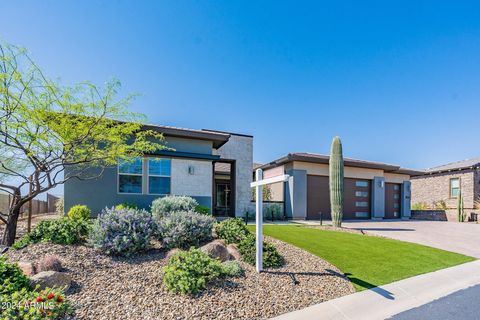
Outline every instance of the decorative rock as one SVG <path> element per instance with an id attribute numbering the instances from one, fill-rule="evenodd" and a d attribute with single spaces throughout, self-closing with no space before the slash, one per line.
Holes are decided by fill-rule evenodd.
<path id="1" fill-rule="evenodd" d="M 35 287 L 40 284 L 40 289 L 44 289 L 47 287 L 52 287 L 63 288 L 67 291 L 71 284 L 71 279 L 68 274 L 55 271 L 44 271 L 30 277 L 32 287 Z"/>
<path id="2" fill-rule="evenodd" d="M 62 269 L 62 265 L 60 260 L 55 256 L 51 255 L 47 255 L 36 262 L 36 268 L 37 272 L 50 271 L 61 271 Z"/>
<path id="3" fill-rule="evenodd" d="M 174 249 L 169 250 L 166 256 L 167 262 L 175 253 L 176 255 L 176 253 L 181 251 L 181 249 L 176 248 L 172 248 Z"/>
<path id="4" fill-rule="evenodd" d="M 33 263 L 29 261 L 21 261 L 17 263 L 19 264 L 18 265 L 22 271 L 24 275 L 28 277 L 33 276 L 36 272 L 35 267 Z"/>
<path id="5" fill-rule="evenodd" d="M 227 246 L 227 251 L 228 251 L 230 255 L 233 260 L 241 260 L 241 255 L 236 244 L 231 244 Z"/>
<path id="6" fill-rule="evenodd" d="M 215 240 L 201 247 L 200 250 L 206 253 L 211 257 L 213 258 L 217 258 L 222 262 L 229 260 L 230 260 L 230 254 L 227 249 L 224 242 L 219 240 Z"/>

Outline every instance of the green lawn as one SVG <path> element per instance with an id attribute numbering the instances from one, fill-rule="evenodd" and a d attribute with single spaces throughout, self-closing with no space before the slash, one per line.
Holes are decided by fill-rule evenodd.
<path id="1" fill-rule="evenodd" d="M 294 245 L 322 258 L 336 266 L 349 277 L 358 292 L 363 290 L 413 276 L 475 260 L 474 258 L 459 254 L 416 244 L 378 237 L 340 232 L 320 230 L 303 226 L 291 225 L 264 225 L 264 234 Z M 255 225 L 250 225 L 249 228 L 254 231 Z"/>

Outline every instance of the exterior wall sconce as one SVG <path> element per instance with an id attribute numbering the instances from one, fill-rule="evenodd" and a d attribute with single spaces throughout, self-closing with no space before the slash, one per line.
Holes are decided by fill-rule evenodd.
<path id="1" fill-rule="evenodd" d="M 189 166 L 188 168 L 188 172 L 190 175 L 194 175 L 194 170 L 195 172 L 194 167 L 195 166 Z"/>
<path id="2" fill-rule="evenodd" d="M 380 183 L 380 188 L 382 188 L 383 190 L 384 186 L 384 180 L 378 181 L 380 182 L 379 185 Z"/>

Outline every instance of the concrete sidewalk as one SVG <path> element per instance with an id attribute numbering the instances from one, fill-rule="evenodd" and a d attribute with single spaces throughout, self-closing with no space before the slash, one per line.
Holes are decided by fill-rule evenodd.
<path id="1" fill-rule="evenodd" d="M 480 259 L 472 262 L 426 274 L 421 275 L 406 279 L 386 285 L 339 298 L 322 303 L 300 310 L 279 316 L 273 319 L 280 320 L 317 319 L 385 319 L 399 313 L 422 305 L 462 289 L 480 284 Z"/>

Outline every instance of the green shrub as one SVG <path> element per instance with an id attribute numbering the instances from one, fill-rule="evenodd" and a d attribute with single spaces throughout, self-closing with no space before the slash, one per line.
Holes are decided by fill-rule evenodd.
<path id="1" fill-rule="evenodd" d="M 89 242 L 94 248 L 99 249 L 108 254 L 123 255 L 127 256 L 143 250 L 149 246 L 152 236 L 156 231 L 156 225 L 150 213 L 144 210 L 126 209 L 105 209 L 102 214 L 98 216 L 94 223 L 89 236 Z"/>
<path id="2" fill-rule="evenodd" d="M 11 294 L 24 288 L 30 289 L 30 282 L 28 278 L 24 275 L 22 271 L 17 264 L 8 263 L 5 258 L 0 256 L 0 294 Z"/>
<path id="3" fill-rule="evenodd" d="M 91 215 L 91 212 L 89 208 L 85 205 L 75 205 L 69 210 L 68 215 L 69 218 L 75 220 L 81 219 L 84 220 L 89 220 Z"/>
<path id="4" fill-rule="evenodd" d="M 222 273 L 227 276 L 234 277 L 238 277 L 244 275 L 244 270 L 239 263 L 240 262 L 234 261 L 227 261 L 223 263 L 222 264 L 223 269 Z"/>
<path id="5" fill-rule="evenodd" d="M 238 243 L 242 241 L 246 236 L 250 234 L 242 219 L 238 218 L 230 218 L 216 224 L 214 228 L 217 237 L 224 240 L 227 244 L 234 243 Z"/>
<path id="6" fill-rule="evenodd" d="M 186 294 L 192 294 L 204 289 L 207 283 L 223 274 L 223 268 L 221 263 L 217 260 L 211 258 L 205 253 L 198 249 L 192 248 L 188 251 L 180 251 L 172 256 L 169 260 L 167 265 L 163 269 L 165 273 L 163 279 L 164 283 L 169 291 Z"/>
<path id="7" fill-rule="evenodd" d="M 284 260 L 282 256 L 278 252 L 274 245 L 270 243 L 263 241 L 263 266 L 266 268 L 273 268 L 280 267 L 284 264 Z M 255 235 L 251 234 L 246 237 L 239 243 L 238 248 L 242 256 L 242 260 L 254 266 L 256 262 L 256 240 Z"/>
<path id="8" fill-rule="evenodd" d="M 197 246 L 204 242 L 209 241 L 212 237 L 212 230 L 215 220 L 213 217 L 200 214 L 193 212 L 175 212 L 161 218 L 157 221 L 158 233 L 158 237 L 162 242 L 164 247 L 169 248 L 181 248 L 186 249 L 192 246 Z"/>
<path id="9" fill-rule="evenodd" d="M 209 207 L 204 206 L 200 205 L 197 205 L 195 208 L 195 212 L 200 213 L 198 214 L 211 215 L 211 211 Z"/>
<path id="10" fill-rule="evenodd" d="M 13 249 L 21 249 L 29 244 L 41 242 L 50 242 L 58 244 L 70 245 L 84 242 L 90 230 L 90 225 L 88 221 L 81 219 L 70 219 L 65 217 L 59 219 L 42 221 L 28 234 L 14 244 Z"/>
<path id="11" fill-rule="evenodd" d="M 138 206 L 136 204 L 125 202 L 124 202 L 115 206 L 115 210 L 130 209 L 139 210 Z"/>
<path id="12" fill-rule="evenodd" d="M 428 205 L 426 203 L 422 202 L 420 202 L 412 204 L 411 209 L 414 210 L 428 210 Z"/>
<path id="13" fill-rule="evenodd" d="M 22 319 L 28 319 L 32 320 L 43 319 L 62 319 L 73 313 L 73 308 L 69 301 L 65 299 L 64 294 L 62 290 L 48 288 L 39 292 L 23 288 L 10 294 L 0 294 L 0 318 L 5 320 Z"/>
<path id="14" fill-rule="evenodd" d="M 273 221 L 276 220 L 284 220 L 284 218 L 280 204 L 276 203 L 271 203 L 265 208 L 265 212 L 264 219 Z"/>
<path id="15" fill-rule="evenodd" d="M 167 197 L 157 198 L 152 202 L 151 211 L 154 217 L 159 218 L 170 214 L 174 212 L 182 212 L 195 211 L 195 208 L 198 206 L 198 202 L 194 199 L 190 197 L 186 196 L 165 196 Z"/>

